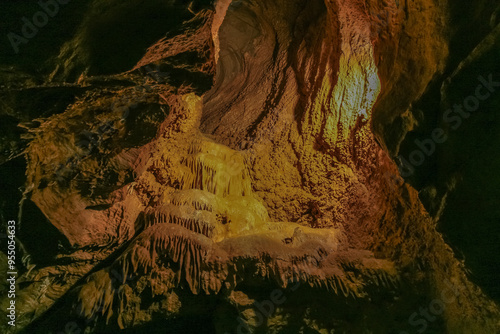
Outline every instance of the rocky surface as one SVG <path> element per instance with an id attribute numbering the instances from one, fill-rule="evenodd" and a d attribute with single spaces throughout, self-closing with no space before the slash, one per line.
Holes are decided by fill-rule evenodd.
<path id="1" fill-rule="evenodd" d="M 470 246 L 487 239 L 484 248 L 493 253 L 496 237 L 465 223 L 458 208 L 468 198 L 480 196 L 484 226 L 495 220 L 494 169 L 480 173 L 489 155 L 475 150 L 475 143 L 490 142 L 491 157 L 496 146 L 494 110 L 455 132 L 443 118 L 451 104 L 463 101 L 470 90 L 470 78 L 495 73 L 498 44 L 497 9 L 480 2 L 470 7 L 476 21 L 489 18 L 489 25 L 480 24 L 468 31 L 455 4 L 426 0 L 405 1 L 315 0 L 192 1 L 189 5 L 179 1 L 92 1 L 63 9 L 78 19 L 69 36 L 59 35 L 51 41 L 57 49 L 44 53 L 44 66 L 36 73 L 29 51 L 21 55 L 23 60 L 4 55 L 2 103 L 2 173 L 6 191 L 2 196 L 2 217 L 19 217 L 20 268 L 17 328 L 2 327 L 3 331 L 33 333 L 197 332 L 223 333 L 495 333 L 499 328 L 498 296 L 491 281 L 496 276 L 476 261 L 481 251 Z M 411 145 L 415 138 L 433 138 L 437 126 L 448 139 L 409 174 L 404 162 L 414 150 Z M 471 263 L 460 261 L 452 248 L 472 255 Z M 494 109 L 499 97 L 491 90 L 487 108 Z M 459 241 L 472 231 L 478 231 L 468 244 Z M 466 30 L 471 40 L 462 44 L 457 40 Z M 461 169 L 455 167 L 470 156 L 476 157 Z M 468 267 L 483 276 L 470 278 Z M 485 122 L 491 124 L 491 131 L 481 132 Z M 66 27 L 61 17 L 51 24 Z M 488 264 L 499 261 L 491 254 Z M 21 10 L 10 4 L 9 12 Z"/>

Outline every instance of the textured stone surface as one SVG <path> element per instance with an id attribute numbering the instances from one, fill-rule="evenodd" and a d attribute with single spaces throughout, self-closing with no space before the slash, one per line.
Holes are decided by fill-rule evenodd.
<path id="1" fill-rule="evenodd" d="M 28 228 L 48 229 L 40 238 L 55 245 L 46 256 L 38 255 L 33 231 L 20 238 L 26 248 L 20 288 L 18 329 L 28 333 L 64 332 L 68 325 L 87 333 L 113 333 L 122 328 L 129 332 L 284 333 L 397 333 L 421 328 L 408 319 L 422 308 L 444 299 L 442 291 L 458 292 L 433 321 L 425 321 L 429 333 L 494 333 L 498 328 L 498 306 L 468 279 L 466 266 L 458 260 L 437 229 L 436 213 L 442 205 L 443 187 L 451 181 L 438 175 L 420 194 L 399 175 L 396 155 L 405 154 L 413 131 L 424 128 L 432 108 L 420 113 L 416 107 L 432 93 L 436 78 L 447 77 L 440 103 L 447 106 L 461 90 L 460 78 L 482 59 L 496 59 L 497 27 L 450 73 L 449 49 L 454 50 L 453 30 L 464 23 L 453 21 L 454 9 L 439 1 L 282 0 L 222 1 L 193 1 L 188 6 L 177 1 L 153 2 L 147 6 L 138 0 L 119 5 L 115 1 L 91 2 L 72 37 L 59 44 L 60 52 L 49 59 L 50 67 L 36 85 L 12 68 L 5 77 L 9 84 L 1 98 L 13 110 L 1 115 L 12 123 L 24 120 L 23 140 L 11 140 L 9 154 L 1 156 L 6 165 L 18 163 L 15 157 L 25 145 L 26 177 L 20 216 Z M 155 11 L 168 13 L 168 26 L 152 22 L 145 41 L 133 34 L 129 43 L 120 28 L 126 18 L 137 28 Z M 463 145 L 458 138 L 448 141 L 434 158 L 457 162 Z M 35 100 L 23 115 L 24 95 L 34 92 L 43 100 L 52 94 L 66 97 L 56 102 L 39 102 L 47 111 L 37 116 Z M 97 40 L 94 34 L 101 27 L 113 27 L 105 39 Z M 422 172 L 409 180 L 420 189 Z M 444 161 L 438 174 L 453 169 Z M 450 224 L 451 211 L 446 211 L 443 224 Z M 18 136 L 9 129 L 6 139 Z"/>

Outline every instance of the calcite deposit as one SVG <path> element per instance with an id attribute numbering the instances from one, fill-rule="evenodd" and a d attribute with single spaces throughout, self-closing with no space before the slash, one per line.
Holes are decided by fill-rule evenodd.
<path id="1" fill-rule="evenodd" d="M 74 99 L 58 112 L 31 120 L 25 127 L 25 180 L 20 209 L 23 224 L 50 226 L 51 235 L 21 240 L 26 249 L 19 284 L 17 328 L 2 327 L 5 332 L 44 333 L 102 333 L 280 333 L 496 333 L 500 327 L 499 306 L 470 279 L 464 263 L 458 259 L 437 228 L 437 219 L 422 203 L 417 190 L 399 175 L 397 156 L 407 133 L 418 126 L 411 104 L 420 100 L 448 66 L 453 13 L 445 1 L 317 0 L 277 0 L 153 1 L 148 5 L 132 0 L 125 5 L 108 0 L 89 1 L 80 24 L 47 64 L 51 68 L 36 89 L 70 89 Z M 139 21 L 148 6 L 165 11 L 170 24 L 154 28 L 162 33 L 141 52 L 114 49 L 101 64 L 105 51 L 94 35 L 99 26 L 124 24 L 119 15 L 127 16 L 127 24 L 141 26 L 149 21 Z M 30 249 L 36 242 L 52 242 L 58 245 L 42 262 Z M 126 32 L 108 30 L 117 41 L 128 41 Z M 422 307 L 433 309 L 432 318 L 421 315 Z M 117 68 L 101 69 L 118 58 Z"/>

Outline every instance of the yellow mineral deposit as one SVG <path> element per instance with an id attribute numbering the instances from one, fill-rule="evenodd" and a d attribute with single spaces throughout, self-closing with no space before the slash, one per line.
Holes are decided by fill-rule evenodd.
<path id="1" fill-rule="evenodd" d="M 341 36 L 341 52 L 338 72 L 334 74 L 332 69 L 328 67 L 324 76 L 319 99 L 315 103 L 316 112 L 328 111 L 324 135 L 324 140 L 333 147 L 337 146 L 343 149 L 348 144 L 354 131 L 362 131 L 354 128 L 360 120 L 369 127 L 371 123 L 371 113 L 381 88 L 378 72 L 374 59 L 374 52 L 369 29 L 370 22 L 366 18 L 365 14 L 348 6 L 341 6 L 339 16 Z M 331 81 L 335 78 L 336 82 Z"/>

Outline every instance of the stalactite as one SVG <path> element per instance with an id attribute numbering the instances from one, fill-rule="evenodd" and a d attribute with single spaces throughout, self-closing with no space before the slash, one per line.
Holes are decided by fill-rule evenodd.
<path id="1" fill-rule="evenodd" d="M 149 206 L 139 217 L 136 224 L 145 228 L 117 261 L 117 266 L 123 269 L 124 276 L 144 274 L 150 278 L 150 287 L 153 294 L 179 287 L 188 287 L 193 294 L 217 294 L 225 283 L 233 286 L 250 275 L 272 281 L 285 289 L 292 282 L 299 282 L 317 289 L 326 288 L 336 296 L 344 298 L 362 298 L 364 294 L 362 280 L 349 272 L 356 270 L 365 272 L 371 268 L 358 268 L 352 263 L 333 256 L 337 247 L 339 232 L 333 229 L 320 230 L 289 223 L 270 222 L 266 207 L 252 193 L 250 178 L 243 156 L 239 153 L 197 134 L 186 147 L 187 154 L 178 159 L 179 185 L 168 191 L 161 201 Z M 154 179 L 166 183 L 162 177 L 158 177 L 171 159 L 165 153 L 152 164 L 151 173 L 155 174 Z M 368 275 L 376 285 L 386 285 L 390 274 L 376 266 Z M 96 302 L 101 300 L 107 305 L 113 305 L 113 297 L 104 289 L 100 294 L 94 291 Z M 114 304 L 120 313 L 127 303 L 122 299 Z M 255 248 L 253 241 L 266 240 Z M 291 240 L 291 244 L 283 247 L 285 238 Z M 252 239 L 257 235 L 266 235 L 265 239 Z M 85 316 L 91 314 L 94 308 L 89 306 Z M 121 285 L 130 284 L 123 279 Z"/>
<path id="2" fill-rule="evenodd" d="M 233 195 L 244 196 L 250 194 L 251 188 L 249 176 L 242 162 L 235 159 L 231 160 L 225 160 L 225 156 L 219 157 L 209 153 L 197 153 L 191 154 L 181 160 L 184 165 L 188 167 L 191 172 L 189 175 L 184 175 L 182 189 L 198 189 L 207 191 L 215 195 L 222 197 Z"/>
<path id="3" fill-rule="evenodd" d="M 212 212 L 199 210 L 194 210 L 187 206 L 179 206 L 167 204 L 154 209 L 150 209 L 145 213 L 144 218 L 146 223 L 145 226 L 148 227 L 158 224 L 165 224 L 167 223 L 179 225 L 194 232 L 202 234 L 207 237 L 212 238 L 216 232 L 216 220 L 215 216 Z"/>

